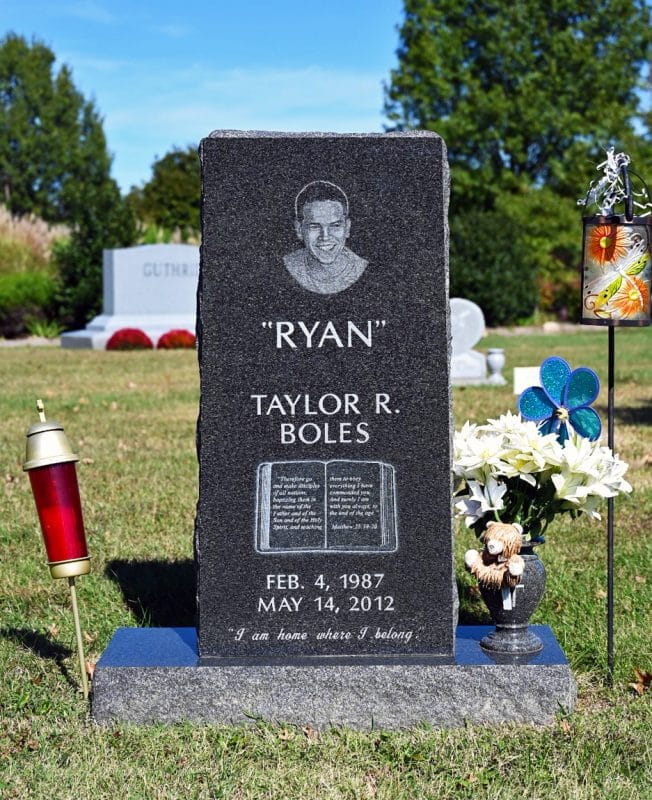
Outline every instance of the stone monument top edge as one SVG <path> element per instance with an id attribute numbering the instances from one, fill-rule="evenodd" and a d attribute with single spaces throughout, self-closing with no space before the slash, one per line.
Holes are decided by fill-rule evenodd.
<path id="1" fill-rule="evenodd" d="M 364 139 L 377 138 L 399 139 L 404 138 L 429 138 L 443 140 L 441 136 L 433 131 L 421 130 L 374 132 L 335 132 L 317 131 L 295 132 L 224 129 L 218 129 L 211 132 L 205 139 L 236 138 L 341 138 L 360 138 Z"/>
<path id="2" fill-rule="evenodd" d="M 173 248 L 178 252 L 184 251 L 188 253 L 200 250 L 199 246 L 186 243 L 157 243 L 153 244 L 142 244 L 119 248 L 105 248 L 104 253 L 116 253 L 120 254 L 125 253 L 133 254 L 137 253 L 145 255 L 152 255 Z"/>

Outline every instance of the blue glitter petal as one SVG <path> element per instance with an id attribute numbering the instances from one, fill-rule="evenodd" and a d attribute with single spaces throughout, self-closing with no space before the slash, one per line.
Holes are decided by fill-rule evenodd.
<path id="1" fill-rule="evenodd" d="M 552 416 L 540 423 L 538 427 L 539 433 L 544 436 L 552 433 L 556 433 L 559 426 L 560 421 L 556 416 Z"/>
<path id="2" fill-rule="evenodd" d="M 569 435 L 568 426 L 566 422 L 561 422 L 559 429 L 558 436 L 558 440 L 562 446 L 568 439 Z"/>
<path id="3" fill-rule="evenodd" d="M 555 412 L 556 407 L 551 401 L 545 392 L 541 387 L 528 387 L 520 396 L 518 402 L 518 408 L 522 417 L 534 421 L 538 421 L 551 416 Z"/>
<path id="4" fill-rule="evenodd" d="M 602 427 L 600 419 L 598 415 L 592 408 L 583 407 L 574 409 L 569 412 L 570 423 L 577 433 L 591 441 L 596 441 L 600 436 Z"/>
<path id="5" fill-rule="evenodd" d="M 541 383 L 543 387 L 553 403 L 558 407 L 563 405 L 565 387 L 571 373 L 571 369 L 568 363 L 560 357 L 556 356 L 552 356 L 544 360 L 540 368 L 540 373 Z"/>
<path id="6" fill-rule="evenodd" d="M 582 406 L 587 406 L 594 402 L 599 393 L 600 385 L 597 374 L 592 370 L 586 367 L 579 367 L 571 373 L 566 386 L 564 401 L 564 405 L 570 409 Z"/>

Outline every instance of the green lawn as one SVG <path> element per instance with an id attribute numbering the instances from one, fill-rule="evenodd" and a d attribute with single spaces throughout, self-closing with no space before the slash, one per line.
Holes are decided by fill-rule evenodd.
<path id="1" fill-rule="evenodd" d="M 638 696 L 629 686 L 636 668 L 652 672 L 652 329 L 616 332 L 616 450 L 629 464 L 634 496 L 616 502 L 615 604 L 616 664 L 614 688 L 606 686 L 606 525 L 582 520 L 555 522 L 540 553 L 548 571 L 548 591 L 533 622 L 550 624 L 568 656 L 580 687 L 577 709 L 545 730 L 527 726 L 477 727 L 442 732 L 424 727 L 408 731 L 359 733 L 338 729 L 321 733 L 282 725 L 137 727 L 121 725 L 100 729 L 93 724 L 78 690 L 77 665 L 67 583 L 49 578 L 28 479 L 21 470 L 26 428 L 35 420 L 34 399 L 42 395 L 49 415 L 61 421 L 82 459 L 78 471 L 94 572 L 77 581 L 88 659 L 97 660 L 117 626 L 193 624 L 192 543 L 197 476 L 194 438 L 198 395 L 197 356 L 190 352 L 95 353 L 43 348 L 0 348 L 1 471 L 5 500 L 0 521 L 0 671 L 0 797 L 35 798 L 367 798 L 652 798 L 652 690 Z M 606 384 L 607 331 L 585 329 L 569 335 L 489 336 L 481 346 L 506 348 L 508 379 L 514 366 L 533 366 L 552 353 L 596 369 Z M 454 389 L 454 410 L 458 427 L 467 418 L 481 421 L 516 405 L 509 387 Z M 457 564 L 463 622 L 488 622 L 477 591 L 460 564 L 472 537 L 465 532 L 458 535 Z M 606 418 L 606 393 L 602 392 L 597 408 Z"/>

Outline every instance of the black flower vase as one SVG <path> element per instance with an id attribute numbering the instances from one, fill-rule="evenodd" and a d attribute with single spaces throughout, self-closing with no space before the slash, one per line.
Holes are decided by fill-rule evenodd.
<path id="1" fill-rule="evenodd" d="M 481 647 L 490 654 L 521 656 L 536 654 L 543 649 L 543 641 L 529 629 L 529 620 L 538 607 L 544 594 L 546 582 L 546 572 L 543 564 L 533 548 L 544 541 L 542 537 L 537 539 L 524 541 L 519 554 L 525 562 L 524 573 L 518 586 L 512 590 L 512 609 L 504 608 L 503 590 L 478 584 L 481 594 L 489 610 L 495 629 L 481 640 Z"/>

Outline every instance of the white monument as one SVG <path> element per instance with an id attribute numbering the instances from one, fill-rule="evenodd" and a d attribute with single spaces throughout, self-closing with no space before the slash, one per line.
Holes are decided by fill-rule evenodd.
<path id="1" fill-rule="evenodd" d="M 540 377 L 540 367 L 515 367 L 513 373 L 513 394 L 520 395 L 527 388 L 533 386 L 541 386 Z"/>
<path id="2" fill-rule="evenodd" d="M 486 382 L 486 358 L 484 354 L 472 349 L 485 333 L 485 322 L 483 312 L 478 305 L 466 299 L 458 298 L 450 298 L 452 345 L 451 372 L 451 381 L 453 385 L 479 384 Z"/>
<path id="3" fill-rule="evenodd" d="M 195 332 L 196 300 L 199 266 L 199 248 L 193 245 L 175 244 L 156 244 L 103 251 L 103 312 L 88 323 L 85 329 L 61 334 L 61 345 L 66 348 L 85 348 L 104 349 L 108 340 L 114 332 L 122 328 L 139 328 L 149 336 L 155 346 L 160 336 L 170 330 L 180 328 Z"/>

